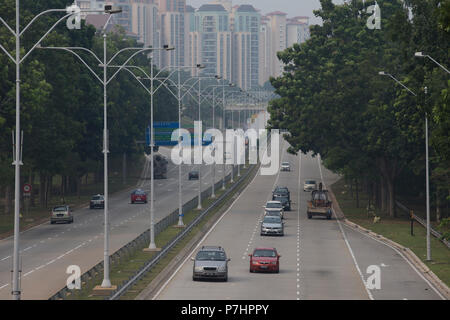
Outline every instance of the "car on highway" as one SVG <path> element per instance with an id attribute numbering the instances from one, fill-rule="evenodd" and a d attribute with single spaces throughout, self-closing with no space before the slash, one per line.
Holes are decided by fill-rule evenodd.
<path id="1" fill-rule="evenodd" d="M 305 192 L 312 191 L 317 189 L 317 182 L 315 180 L 311 180 L 309 179 L 304 181 L 304 188 L 303 188 Z"/>
<path id="2" fill-rule="evenodd" d="M 73 223 L 74 220 L 72 210 L 69 205 L 59 205 L 61 206 L 57 206 L 52 209 L 51 219 L 50 220 L 51 224 L 54 224 L 58 222 L 67 223 Z"/>
<path id="3" fill-rule="evenodd" d="M 144 191 L 140 189 L 135 189 L 131 194 L 131 204 L 138 203 L 147 203 L 147 193 Z"/>
<path id="4" fill-rule="evenodd" d="M 290 164 L 289 162 L 282 162 L 281 165 L 281 171 L 289 171 L 289 172 L 291 171 Z"/>
<path id="5" fill-rule="evenodd" d="M 250 260 L 250 271 L 251 273 L 259 271 L 264 272 L 272 272 L 279 273 L 280 264 L 279 262 L 281 255 L 280 256 L 275 248 L 255 248 L 252 254 L 249 254 Z"/>
<path id="6" fill-rule="evenodd" d="M 277 195 L 273 197 L 274 202 L 275 201 L 277 201 L 281 202 L 282 205 L 284 210 L 287 211 L 291 211 L 291 202 L 287 196 L 288 195 Z"/>
<path id="7" fill-rule="evenodd" d="M 265 210 L 264 215 L 264 217 L 269 216 L 279 217 L 279 218 L 283 219 L 283 216 L 281 211 L 267 210 Z"/>
<path id="8" fill-rule="evenodd" d="M 261 228 L 260 235 L 262 236 L 273 235 L 284 236 L 284 224 L 281 217 L 279 216 L 275 216 L 265 215 L 261 224 Z"/>
<path id="9" fill-rule="evenodd" d="M 188 179 L 191 180 L 198 180 L 199 178 L 199 172 L 197 171 L 190 171 L 189 174 Z"/>
<path id="10" fill-rule="evenodd" d="M 281 202 L 279 201 L 268 201 L 264 207 L 266 214 L 268 213 L 266 212 L 274 211 L 279 212 L 282 218 L 283 218 L 284 212 L 283 206 Z"/>
<path id="11" fill-rule="evenodd" d="M 276 200 L 274 198 L 277 196 L 287 196 L 290 202 L 290 192 L 288 188 L 283 186 L 278 186 L 273 190 L 272 195 L 272 200 Z"/>
<path id="12" fill-rule="evenodd" d="M 105 205 L 105 200 L 103 195 L 97 194 L 99 195 L 95 195 L 91 197 L 89 208 L 92 209 L 98 208 L 100 209 L 104 209 Z"/>
<path id="13" fill-rule="evenodd" d="M 225 251 L 222 247 L 218 246 L 202 246 L 202 248 L 197 252 L 196 256 L 191 258 L 192 261 L 194 261 L 193 268 L 193 281 L 204 279 L 218 279 L 222 280 L 226 282 L 228 279 L 228 263 L 231 259 L 227 258 Z"/>

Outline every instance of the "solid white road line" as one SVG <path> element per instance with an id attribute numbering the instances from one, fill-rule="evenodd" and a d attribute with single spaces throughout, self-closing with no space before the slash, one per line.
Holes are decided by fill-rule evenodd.
<path id="1" fill-rule="evenodd" d="M 206 239 L 210 234 L 222 220 L 230 211 L 233 207 L 234 205 L 241 197 L 252 184 L 255 179 L 258 175 L 257 173 L 253 178 L 252 180 L 238 196 L 229 207 L 221 216 L 204 236 L 193 250 L 189 253 L 185 259 L 175 271 L 171 276 L 162 286 L 158 291 L 152 298 L 152 300 L 156 300 L 157 298 L 161 293 L 174 278 L 177 274 L 190 258 L 191 256 L 200 246 Z"/>
<path id="2" fill-rule="evenodd" d="M 350 253 L 356 268 L 358 272 L 363 283 L 365 289 L 370 299 L 370 300 L 374 300 L 374 298 L 372 294 L 367 287 L 366 282 L 361 271 L 349 242 L 340 222 L 336 214 L 334 213 L 337 222 L 345 242 Z M 320 177 L 325 190 L 326 190 L 326 185 L 324 181 L 322 172 L 320 155 L 318 155 L 317 158 L 318 163 L 319 167 Z"/>
<path id="3" fill-rule="evenodd" d="M 361 231 L 357 229 L 354 229 L 349 226 L 344 224 L 345 226 L 351 230 L 352 230 L 356 231 L 365 236 L 386 246 L 390 248 L 400 255 L 410 266 L 433 290 L 442 300 L 446 300 L 446 299 L 425 277 L 411 262 L 407 259 L 401 251 L 387 243 L 384 242 L 376 238 L 372 237 L 372 236 Z M 382 264 L 381 266 L 386 267 L 388 266 Z"/>

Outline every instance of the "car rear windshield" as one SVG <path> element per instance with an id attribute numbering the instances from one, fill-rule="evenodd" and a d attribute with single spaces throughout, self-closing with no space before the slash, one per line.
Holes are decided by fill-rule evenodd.
<path id="1" fill-rule="evenodd" d="M 312 180 L 308 180 L 304 182 L 307 184 L 316 184 L 316 181 Z"/>
<path id="2" fill-rule="evenodd" d="M 288 200 L 288 198 L 284 196 L 280 196 L 276 195 L 274 200 L 282 202 L 287 202 Z"/>
<path id="3" fill-rule="evenodd" d="M 278 216 L 266 216 L 263 221 L 263 223 L 281 223 L 281 218 Z"/>
<path id="4" fill-rule="evenodd" d="M 289 163 L 287 162 L 283 162 L 282 165 L 289 165 Z"/>
<path id="5" fill-rule="evenodd" d="M 61 206 L 63 207 L 56 207 L 52 210 L 56 212 L 67 211 L 67 207 Z"/>
<path id="6" fill-rule="evenodd" d="M 103 200 L 103 197 L 101 196 L 94 196 L 93 195 L 92 200 Z"/>
<path id="7" fill-rule="evenodd" d="M 222 251 L 201 251 L 197 253 L 196 260 L 201 261 L 224 261 L 226 260 L 226 256 L 224 252 Z"/>
<path id="8" fill-rule="evenodd" d="M 272 203 L 274 202 L 270 203 L 270 202 L 266 204 L 266 208 L 280 208 L 282 207 L 281 203 Z"/>
<path id="9" fill-rule="evenodd" d="M 276 257 L 276 252 L 273 250 L 267 250 L 261 249 L 263 250 L 257 249 L 259 250 L 255 250 L 253 254 L 254 257 Z"/>
<path id="10" fill-rule="evenodd" d="M 136 195 L 145 195 L 145 192 L 141 190 L 137 190 L 133 193 Z"/>

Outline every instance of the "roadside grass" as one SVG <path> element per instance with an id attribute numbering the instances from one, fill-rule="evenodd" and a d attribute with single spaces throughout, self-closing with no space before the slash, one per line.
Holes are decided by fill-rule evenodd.
<path id="1" fill-rule="evenodd" d="M 50 212 L 52 207 L 66 203 L 75 208 L 80 208 L 81 206 L 88 205 L 92 195 L 97 194 L 103 194 L 104 186 L 104 182 L 94 183 L 92 181 L 88 184 L 82 184 L 79 198 L 77 195 L 71 194 L 65 196 L 63 200 L 59 195 L 53 195 L 48 202 L 48 208 L 39 207 L 39 206 L 21 209 L 20 230 L 23 231 L 33 226 L 43 223 L 50 218 Z M 109 193 L 112 194 L 132 187 L 136 185 L 139 179 L 143 163 L 143 159 L 141 159 L 136 166 L 129 168 L 126 184 L 123 184 L 122 174 L 121 170 L 116 171 L 111 170 L 109 177 Z M 9 214 L 0 214 L 0 239 L 7 237 L 11 235 L 14 227 L 14 213 Z M 53 184 L 53 188 L 57 185 L 61 177 L 55 177 Z M 2 212 L 3 208 L 0 208 L 0 212 Z"/>
<path id="2" fill-rule="evenodd" d="M 238 190 L 242 190 L 254 175 L 250 174 L 243 183 L 240 188 L 226 197 L 219 206 L 210 211 L 175 247 L 148 272 L 121 297 L 121 300 L 132 300 L 136 298 L 142 290 L 144 290 L 151 282 L 172 260 L 189 242 L 196 234 L 202 230 L 207 222 L 228 204 L 232 201 L 234 196 Z M 128 279 L 144 266 L 150 258 L 158 253 L 143 252 L 142 247 L 120 261 L 119 263 L 111 265 L 110 279 L 112 284 L 119 284 Z M 66 300 L 102 300 L 106 297 L 92 295 L 95 286 L 100 284 L 103 278 L 103 274 L 101 271 L 86 283 L 82 283 L 82 289 L 73 292 L 67 296 Z M 155 239 L 157 247 L 162 248 L 179 233 L 183 230 L 170 226 L 157 235 Z M 187 225 L 195 219 L 202 211 L 194 209 L 186 213 L 182 221 Z M 209 198 L 202 200 L 202 207 L 205 209 L 211 205 L 216 199 Z M 215 192 L 217 199 L 225 192 L 221 188 Z M 240 170 L 243 176 L 249 168 Z M 226 190 L 233 184 L 227 183 Z"/>
<path id="3" fill-rule="evenodd" d="M 392 218 L 379 210 L 376 211 L 376 215 L 382 218 L 379 222 L 373 224 L 373 216 L 368 217 L 366 208 L 368 200 L 367 194 L 361 192 L 360 197 L 360 208 L 356 208 L 356 200 L 351 197 L 349 186 L 345 186 L 345 179 L 341 179 L 331 186 L 338 202 L 347 219 L 363 227 L 392 240 L 412 250 L 446 285 L 450 286 L 450 250 L 440 241 L 432 236 L 431 239 L 431 244 L 432 262 L 426 262 L 426 230 L 419 223 L 414 223 L 414 237 L 410 233 L 410 221 L 408 217 L 402 215 L 396 218 Z M 409 206 L 408 202 L 403 204 Z"/>

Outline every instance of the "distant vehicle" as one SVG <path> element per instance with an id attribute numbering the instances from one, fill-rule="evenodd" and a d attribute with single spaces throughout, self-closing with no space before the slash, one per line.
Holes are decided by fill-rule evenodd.
<path id="1" fill-rule="evenodd" d="M 311 199 L 307 205 L 307 215 L 309 220 L 314 216 L 323 216 L 330 220 L 332 216 L 332 212 L 331 208 L 332 204 L 328 197 L 328 190 L 323 190 L 322 183 L 319 183 L 319 190 L 314 190 L 311 194 Z"/>
<path id="2" fill-rule="evenodd" d="M 189 173 L 189 180 L 198 180 L 199 178 L 199 172 L 197 171 L 192 171 L 190 172 Z"/>
<path id="3" fill-rule="evenodd" d="M 305 180 L 304 183 L 304 190 L 305 192 L 310 191 L 316 190 L 317 188 L 317 184 L 315 180 Z"/>
<path id="4" fill-rule="evenodd" d="M 163 155 L 154 153 L 154 179 L 167 179 L 167 171 L 168 161 Z"/>
<path id="5" fill-rule="evenodd" d="M 289 201 L 291 200 L 290 197 L 290 192 L 288 188 L 286 187 L 280 186 L 278 186 L 273 190 L 272 195 L 272 200 L 276 200 L 274 198 L 277 196 L 287 196 Z"/>
<path id="6" fill-rule="evenodd" d="M 73 223 L 74 219 L 72 214 L 73 210 L 67 205 L 60 205 L 62 206 L 57 206 L 52 209 L 51 220 L 51 224 L 54 224 L 58 222 L 69 223 Z"/>
<path id="7" fill-rule="evenodd" d="M 291 202 L 287 196 L 288 195 L 277 195 L 273 197 L 274 202 L 275 201 L 277 201 L 281 202 L 282 205 L 284 210 L 287 211 L 291 211 Z"/>
<path id="8" fill-rule="evenodd" d="M 92 197 L 90 201 L 90 209 L 92 209 L 97 208 L 104 209 L 105 205 L 105 203 L 104 196 L 99 194 L 92 196 Z"/>
<path id="9" fill-rule="evenodd" d="M 265 206 L 264 209 L 265 207 L 266 214 L 271 211 L 275 211 L 280 213 L 280 214 L 282 218 L 284 213 L 283 206 L 280 201 L 268 201 Z"/>
<path id="10" fill-rule="evenodd" d="M 282 162 L 281 167 L 281 171 L 291 171 L 290 167 L 290 163 L 288 162 Z"/>
<path id="11" fill-rule="evenodd" d="M 146 192 L 140 189 L 136 189 L 138 190 L 134 190 L 131 194 L 131 202 L 132 204 L 137 203 L 147 203 L 147 196 Z"/>
<path id="12" fill-rule="evenodd" d="M 281 256 L 277 252 L 276 248 L 256 248 L 251 255 L 249 253 L 250 259 L 250 273 L 258 271 L 279 273 L 279 266 L 280 268 L 279 260 Z"/>
<path id="13" fill-rule="evenodd" d="M 203 246 L 198 252 L 195 258 L 191 258 L 192 261 L 194 261 L 193 270 L 193 281 L 201 279 L 220 279 L 224 281 L 228 281 L 228 263 L 231 259 L 227 258 L 225 251 L 222 247 L 218 246 Z"/>
<path id="14" fill-rule="evenodd" d="M 268 235 L 275 235 L 284 236 L 284 224 L 280 216 L 270 216 L 266 215 L 263 220 L 261 224 L 261 230 L 260 232 L 261 236 Z"/>

